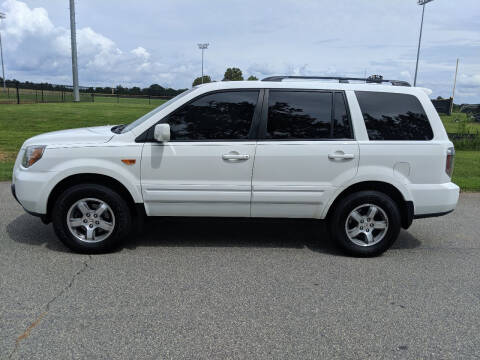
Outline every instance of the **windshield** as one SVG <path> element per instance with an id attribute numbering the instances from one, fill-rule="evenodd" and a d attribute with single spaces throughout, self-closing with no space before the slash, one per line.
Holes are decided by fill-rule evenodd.
<path id="1" fill-rule="evenodd" d="M 125 133 L 131 130 L 146 121 L 154 115 L 156 114 L 174 102 L 187 95 L 194 90 L 195 90 L 195 87 L 184 92 L 169 100 L 153 110 L 144 115 L 128 125 L 123 128 L 121 132 Z"/>

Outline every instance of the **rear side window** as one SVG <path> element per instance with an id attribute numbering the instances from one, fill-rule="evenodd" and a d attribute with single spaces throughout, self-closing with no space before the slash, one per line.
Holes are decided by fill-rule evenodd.
<path id="1" fill-rule="evenodd" d="M 433 137 L 433 132 L 428 119 L 422 106 L 418 99 L 414 95 L 364 91 L 355 91 L 361 109 L 366 126 L 368 134 L 370 140 L 431 140 Z"/>
<path id="2" fill-rule="evenodd" d="M 259 91 L 239 91 L 219 92 L 204 96 L 192 102 L 171 114 L 164 122 L 169 123 L 171 130 L 171 140 L 183 141 L 220 140 L 237 140 L 248 139 L 249 132 L 258 98 Z"/>
<path id="3" fill-rule="evenodd" d="M 325 139 L 330 137 L 331 116 L 332 104 L 332 94 L 329 92 L 286 91 L 269 91 L 268 116 L 266 139 Z"/>
<path id="4" fill-rule="evenodd" d="M 326 92 L 318 91 L 298 91 L 270 90 L 268 100 L 268 113 L 267 126 L 265 138 L 275 140 L 305 140 L 328 139 L 351 138 L 351 129 L 343 93 Z"/>
<path id="5" fill-rule="evenodd" d="M 351 139 L 352 137 L 349 118 L 344 96 L 342 92 L 319 91 L 304 91 L 270 90 L 268 98 L 268 112 L 267 127 L 265 138 L 275 140 L 309 140 L 326 139 Z"/>

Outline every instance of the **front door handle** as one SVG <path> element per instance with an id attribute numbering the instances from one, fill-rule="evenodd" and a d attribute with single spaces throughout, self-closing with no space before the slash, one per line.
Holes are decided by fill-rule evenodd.
<path id="1" fill-rule="evenodd" d="M 344 160 L 343 159 L 347 160 L 356 158 L 354 154 L 345 153 L 341 152 L 336 152 L 332 154 L 327 155 L 329 156 L 327 157 L 332 160 L 340 159 Z"/>
<path id="2" fill-rule="evenodd" d="M 232 161 L 243 161 L 248 160 L 250 156 L 248 154 L 230 153 L 228 154 L 223 154 L 222 156 L 223 160 Z"/>

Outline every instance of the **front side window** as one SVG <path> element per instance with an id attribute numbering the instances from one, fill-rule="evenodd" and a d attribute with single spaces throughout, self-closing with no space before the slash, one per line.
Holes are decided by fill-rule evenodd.
<path id="1" fill-rule="evenodd" d="M 270 90 L 268 102 L 268 117 L 265 138 L 270 139 L 290 140 L 301 139 L 305 140 L 312 139 L 327 139 L 331 137 L 332 105 L 332 92 L 306 91 L 284 91 Z"/>
<path id="2" fill-rule="evenodd" d="M 125 133 L 142 124 L 153 116 L 155 115 L 164 109 L 182 98 L 187 95 L 196 90 L 196 88 L 192 88 L 192 89 L 187 90 L 173 98 L 164 103 L 150 112 L 144 115 L 128 125 L 122 129 L 122 133 Z"/>
<path id="3" fill-rule="evenodd" d="M 186 105 L 169 116 L 163 121 L 169 124 L 171 129 L 171 140 L 177 141 L 226 140 L 237 140 L 248 139 L 249 132 L 258 98 L 259 91 L 234 91 L 213 93 L 202 97 Z"/>
<path id="4" fill-rule="evenodd" d="M 403 94 L 363 91 L 355 91 L 361 109 L 366 126 L 368 134 L 370 140 L 431 140 L 433 137 L 433 132 L 426 114 L 420 102 L 415 96 L 407 94 Z"/>

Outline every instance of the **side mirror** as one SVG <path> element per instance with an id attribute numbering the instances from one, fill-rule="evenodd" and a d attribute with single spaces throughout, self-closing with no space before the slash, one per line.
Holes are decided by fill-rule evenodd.
<path id="1" fill-rule="evenodd" d="M 159 142 L 166 142 L 170 141 L 170 125 L 168 124 L 163 123 L 161 124 L 157 124 L 154 129 L 154 139 Z"/>

